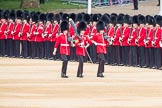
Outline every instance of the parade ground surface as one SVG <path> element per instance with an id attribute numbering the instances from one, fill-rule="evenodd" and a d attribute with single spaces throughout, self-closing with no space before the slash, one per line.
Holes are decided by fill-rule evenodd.
<path id="1" fill-rule="evenodd" d="M 105 69 L 104 78 L 97 78 L 96 76 L 98 64 L 86 63 L 84 65 L 84 78 L 77 78 L 76 75 L 78 64 L 77 62 L 69 62 L 68 67 L 67 73 L 69 77 L 68 79 L 62 79 L 60 76 L 60 72 L 62 63 L 61 61 L 47 60 L 39 60 L 10 58 L 4 57 L 5 58 L 0 57 L 0 108 L 162 108 L 162 71 L 160 70 L 134 67 L 114 66 L 105 65 Z M 147 0 L 149 1 L 139 3 L 139 10 L 133 10 L 133 4 L 129 5 L 121 6 L 114 6 L 107 8 L 96 8 L 91 11 L 97 13 L 113 13 L 113 12 L 133 15 L 135 14 L 154 15 L 159 12 L 159 7 L 156 6 L 158 0 Z M 79 10 L 64 10 L 64 12 L 76 12 L 74 13 L 82 12 L 86 12 L 86 9 Z"/>
<path id="2" fill-rule="evenodd" d="M 69 77 L 68 79 L 64 79 L 60 77 L 61 61 L 45 60 L 20 59 L 12 58 L 0 58 L 0 108 L 162 108 L 162 72 L 161 70 L 141 68 L 131 67 L 117 66 L 113 66 L 105 65 L 105 69 L 104 78 L 97 78 L 96 75 L 98 64 L 84 63 L 84 78 L 77 78 L 76 75 L 78 63 L 76 62 L 69 62 L 67 72 Z"/>

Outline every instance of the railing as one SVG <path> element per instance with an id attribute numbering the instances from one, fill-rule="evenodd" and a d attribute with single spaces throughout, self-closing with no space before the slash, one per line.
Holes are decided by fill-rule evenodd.
<path id="1" fill-rule="evenodd" d="M 95 7 L 100 6 L 98 7 L 105 6 L 119 5 L 122 5 L 129 4 L 133 2 L 133 0 L 92 0 L 92 6 Z M 72 3 L 79 4 L 88 5 L 88 0 L 60 0 L 63 2 Z"/>

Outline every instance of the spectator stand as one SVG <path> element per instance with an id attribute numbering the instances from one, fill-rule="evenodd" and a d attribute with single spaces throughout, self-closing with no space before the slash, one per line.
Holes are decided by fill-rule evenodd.
<path id="1" fill-rule="evenodd" d="M 107 6 L 105 7 L 109 6 L 113 6 L 113 5 L 117 6 L 121 6 L 128 5 L 134 2 L 132 1 L 134 0 L 92 0 L 92 5 L 93 9 L 95 7 L 103 7 Z M 87 7 L 88 3 L 88 0 L 59 0 L 66 3 L 75 4 L 83 5 Z M 144 1 L 146 0 L 142 0 L 140 1 Z"/>

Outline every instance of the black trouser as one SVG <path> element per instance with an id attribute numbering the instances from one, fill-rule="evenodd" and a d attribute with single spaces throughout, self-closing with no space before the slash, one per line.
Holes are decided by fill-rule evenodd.
<path id="1" fill-rule="evenodd" d="M 61 60 L 63 61 L 62 66 L 62 73 L 60 74 L 65 74 L 66 75 L 67 68 L 68 60 L 68 56 L 63 54 L 61 54 Z"/>
<path id="2" fill-rule="evenodd" d="M 71 60 L 74 61 L 72 60 L 76 61 L 76 47 L 70 47 L 70 60 Z"/>
<path id="3" fill-rule="evenodd" d="M 7 50 L 6 48 L 7 52 L 7 55 L 10 57 L 14 56 L 13 55 L 13 40 L 11 39 L 7 39 L 7 46 L 6 44 Z"/>
<path id="4" fill-rule="evenodd" d="M 27 40 L 21 40 L 22 48 L 21 53 L 21 57 L 22 55 L 25 59 L 28 55 L 28 47 Z"/>
<path id="5" fill-rule="evenodd" d="M 122 64 L 127 65 L 128 65 L 129 61 L 129 46 L 122 46 Z"/>
<path id="6" fill-rule="evenodd" d="M 49 51 L 50 51 L 49 56 L 49 58 L 52 58 L 53 57 L 53 53 L 55 42 L 50 42 Z"/>
<path id="7" fill-rule="evenodd" d="M 96 47 L 93 43 L 90 47 L 90 56 L 92 59 L 93 63 L 96 63 L 97 62 L 97 58 Z"/>
<path id="8" fill-rule="evenodd" d="M 84 57 L 80 55 L 78 55 L 78 61 L 79 63 L 77 72 L 77 76 L 84 74 L 83 73 L 83 67 Z"/>
<path id="9" fill-rule="evenodd" d="M 154 62 L 153 57 L 153 48 L 146 48 L 146 66 L 151 68 L 151 66 L 152 68 L 154 63 L 152 62 Z"/>
<path id="10" fill-rule="evenodd" d="M 43 42 L 37 42 L 36 44 L 37 54 L 38 59 L 39 58 L 43 58 L 44 56 L 44 52 L 43 54 L 44 48 L 43 50 L 44 46 L 43 48 Z"/>
<path id="11" fill-rule="evenodd" d="M 44 55 L 46 59 L 48 59 L 50 54 L 50 41 L 45 41 L 44 44 L 44 54 L 46 55 Z"/>
<path id="12" fill-rule="evenodd" d="M 99 53 L 101 54 L 98 54 L 99 65 L 98 66 L 98 70 L 97 74 L 103 73 L 104 71 L 104 69 L 105 57 L 103 53 Z"/>
<path id="13" fill-rule="evenodd" d="M 141 67 L 145 65 L 145 47 L 141 46 L 138 48 L 138 54 L 139 64 Z"/>
<path id="14" fill-rule="evenodd" d="M 36 56 L 36 42 L 32 41 L 30 42 L 31 44 L 31 53 L 30 57 L 33 58 L 37 57 Z"/>
<path id="15" fill-rule="evenodd" d="M 120 46 L 114 46 L 114 55 L 113 60 L 114 58 L 114 63 L 119 64 L 121 63 L 120 52 Z"/>
<path id="16" fill-rule="evenodd" d="M 154 59 L 156 61 L 154 62 L 157 69 L 159 69 L 161 66 L 162 62 L 161 58 L 162 60 L 162 50 L 161 52 L 162 49 L 160 48 L 155 48 L 154 50 L 155 54 L 154 58 L 155 57 Z"/>
<path id="17" fill-rule="evenodd" d="M 137 56 L 137 47 L 135 46 L 131 46 L 130 49 L 130 58 L 129 62 L 130 60 L 130 65 L 133 66 L 137 66 L 138 65 Z"/>
<path id="18" fill-rule="evenodd" d="M 20 40 L 14 40 L 14 49 L 13 47 L 14 51 L 13 50 L 14 53 L 15 58 L 16 57 L 20 57 Z"/>
<path id="19" fill-rule="evenodd" d="M 5 41 L 7 40 L 3 39 L 0 39 L 0 54 L 1 56 L 5 56 L 6 54 L 6 42 Z"/>
<path id="20" fill-rule="evenodd" d="M 134 9 L 138 9 L 138 0 L 134 0 Z"/>
<path id="21" fill-rule="evenodd" d="M 110 45 L 107 47 L 107 49 L 106 60 L 108 64 L 114 64 L 114 59 L 113 61 L 114 56 L 113 58 L 114 54 L 114 46 Z"/>

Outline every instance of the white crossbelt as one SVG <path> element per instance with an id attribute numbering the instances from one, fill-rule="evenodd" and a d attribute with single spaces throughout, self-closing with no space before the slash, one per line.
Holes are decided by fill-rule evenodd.
<path id="1" fill-rule="evenodd" d="M 97 45 L 106 46 L 106 44 L 101 43 L 97 43 Z"/>
<path id="2" fill-rule="evenodd" d="M 69 46 L 69 44 L 61 44 L 61 46 Z"/>

